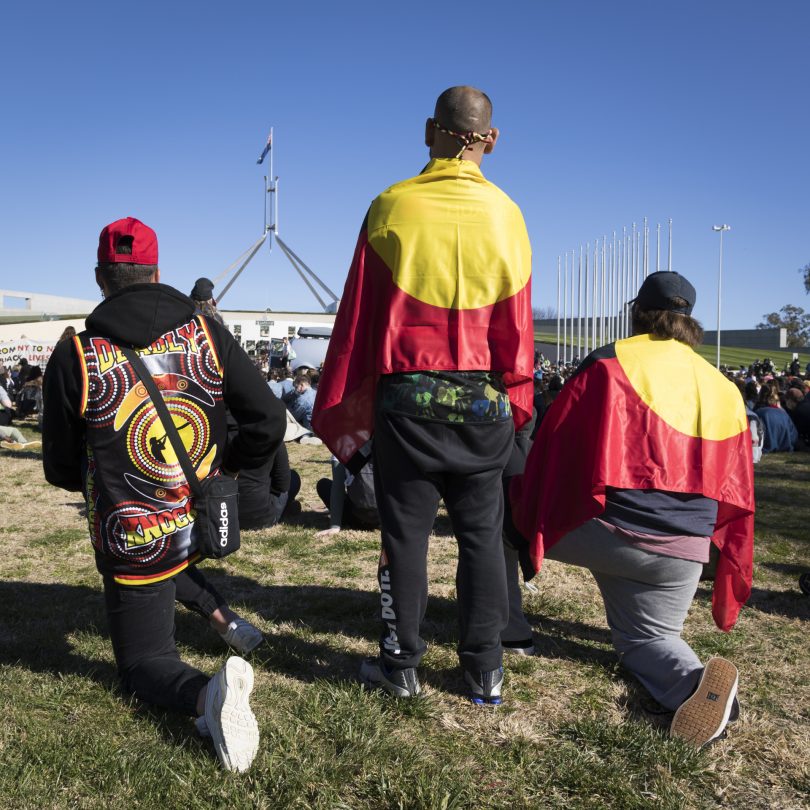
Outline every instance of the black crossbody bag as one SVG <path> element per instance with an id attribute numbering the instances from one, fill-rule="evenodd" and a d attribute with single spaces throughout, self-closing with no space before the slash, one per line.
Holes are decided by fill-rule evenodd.
<path id="1" fill-rule="evenodd" d="M 240 537 L 238 513 L 238 485 L 235 479 L 226 475 L 212 475 L 200 481 L 163 398 L 146 366 L 132 349 L 121 347 L 122 352 L 146 388 L 168 437 L 194 496 L 195 521 L 198 549 L 203 557 L 223 558 L 240 548 Z"/>

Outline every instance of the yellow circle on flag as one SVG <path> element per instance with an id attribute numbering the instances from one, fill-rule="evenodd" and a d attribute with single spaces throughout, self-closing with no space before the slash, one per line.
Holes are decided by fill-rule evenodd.
<path id="1" fill-rule="evenodd" d="M 367 224 L 369 244 L 390 270 L 395 285 L 421 302 L 443 308 L 465 310 L 482 308 L 514 296 L 526 286 L 531 274 L 531 250 L 523 218 L 516 204 L 497 187 L 485 180 L 477 166 L 469 161 L 433 160 L 422 174 L 391 187 L 373 202 Z"/>
<path id="2" fill-rule="evenodd" d="M 684 344 L 674 340 L 659 340 L 647 334 L 617 341 L 615 345 L 617 359 L 639 398 L 671 427 L 684 434 L 704 439 L 721 441 L 737 435 L 747 428 L 747 421 L 741 396 L 736 386 L 690 348 Z"/>

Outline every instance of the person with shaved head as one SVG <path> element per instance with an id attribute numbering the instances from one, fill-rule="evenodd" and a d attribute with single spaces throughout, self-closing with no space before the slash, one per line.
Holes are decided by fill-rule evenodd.
<path id="1" fill-rule="evenodd" d="M 407 699 L 421 692 L 417 668 L 428 647 L 419 632 L 427 605 L 427 550 L 439 502 L 443 497 L 458 544 L 457 592 L 460 634 L 458 650 L 466 692 L 475 704 L 500 704 L 503 679 L 501 635 L 509 616 L 501 537 L 503 502 L 501 475 L 512 449 L 515 425 L 520 426 L 531 416 L 533 341 L 530 295 L 531 251 L 523 218 L 517 205 L 483 176 L 480 167 L 484 156 L 493 153 L 500 132 L 492 124 L 492 104 L 484 92 L 466 85 L 443 91 L 424 130 L 431 160 L 419 175 L 389 188 L 374 200 L 366 216 L 335 323 L 311 423 L 342 464 L 354 472 L 363 462 L 359 450 L 374 435 L 375 488 L 381 523 L 382 549 L 379 569 L 381 632 L 379 655 L 362 662 L 361 682 Z"/>

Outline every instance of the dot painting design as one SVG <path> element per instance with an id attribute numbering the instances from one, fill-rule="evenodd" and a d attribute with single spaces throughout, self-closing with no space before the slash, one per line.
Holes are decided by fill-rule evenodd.
<path id="1" fill-rule="evenodd" d="M 131 422 L 127 432 L 127 451 L 134 466 L 150 480 L 169 485 L 183 482 L 185 477 L 164 427 L 152 403 L 148 402 L 137 411 Z M 208 450 L 211 432 L 207 418 L 202 408 L 193 401 L 176 397 L 166 397 L 164 401 L 192 462 L 196 466 Z"/>

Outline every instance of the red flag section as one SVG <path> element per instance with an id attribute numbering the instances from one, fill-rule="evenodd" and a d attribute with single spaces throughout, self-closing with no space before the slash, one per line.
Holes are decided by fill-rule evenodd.
<path id="1" fill-rule="evenodd" d="M 713 593 L 713 616 L 718 627 L 729 631 L 750 594 L 752 578 L 754 493 L 751 438 L 738 389 L 683 343 L 640 335 L 599 350 L 565 386 L 545 417 L 528 458 L 524 476 L 513 483 L 512 493 L 514 524 L 529 541 L 535 569 L 540 570 L 545 551 L 571 530 L 605 511 L 605 488 L 648 489 L 701 494 L 718 502 L 718 519 L 712 540 L 721 552 Z"/>
<path id="2" fill-rule="evenodd" d="M 531 311 L 529 242 L 518 207 L 486 179 L 471 161 L 433 160 L 421 175 L 392 187 L 374 202 L 360 235 L 331 338 L 312 418 L 313 429 L 344 463 L 372 436 L 376 387 L 380 374 L 423 370 L 490 370 L 502 373 L 518 426 L 529 419 L 532 407 L 533 325 Z"/>

